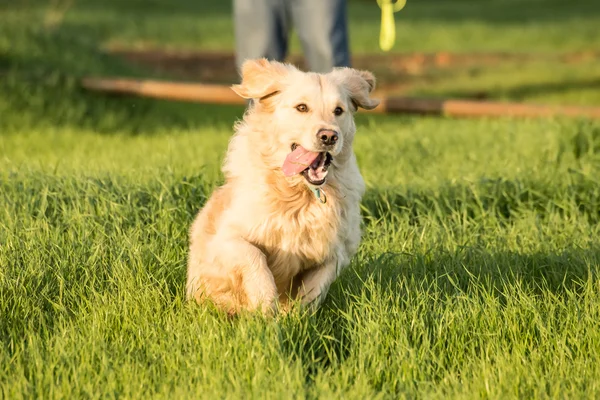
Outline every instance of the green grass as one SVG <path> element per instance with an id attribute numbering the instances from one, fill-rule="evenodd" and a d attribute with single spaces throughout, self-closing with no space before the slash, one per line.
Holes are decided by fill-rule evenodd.
<path id="1" fill-rule="evenodd" d="M 0 398 L 290 398 L 600 398 L 600 123 L 576 120 L 455 119 L 405 116 L 381 117 L 360 115 L 355 149 L 368 189 L 363 202 L 364 240 L 350 268 L 334 284 L 325 305 L 314 314 L 295 313 L 272 321 L 247 314 L 231 320 L 209 307 L 184 302 L 187 231 L 195 213 L 222 179 L 219 168 L 234 121 L 242 115 L 242 108 L 184 104 L 94 95 L 80 91 L 76 80 L 85 73 L 146 75 L 99 52 L 98 47 L 111 41 L 155 43 L 172 47 L 232 48 L 228 5 L 207 7 L 206 2 L 182 1 L 171 7 L 160 1 L 76 1 L 59 26 L 43 28 L 45 2 L 28 0 L 0 6 Z M 506 50 L 555 52 L 593 49 L 600 7 L 590 1 L 576 7 L 565 2 L 529 0 L 526 7 L 512 1 L 452 2 L 408 0 L 403 45 L 395 50 Z M 590 63 L 580 66 L 532 65 L 485 72 L 471 80 L 469 70 L 436 86 L 419 85 L 418 93 L 439 94 L 488 89 L 501 98 L 595 104 L 598 98 L 592 87 L 597 75 Z M 377 20 L 370 2 L 351 2 L 353 30 L 370 34 L 353 35 L 353 48 L 363 52 L 376 42 Z M 211 29 L 220 29 L 223 35 L 201 38 Z"/>
<path id="2" fill-rule="evenodd" d="M 393 51 L 487 51 L 554 52 L 564 50 L 596 50 L 595 41 L 599 19 L 597 2 L 590 0 L 579 1 L 576 5 L 561 0 L 459 0 L 450 2 L 442 0 L 408 0 L 406 7 L 396 15 L 397 41 Z M 59 25 L 85 31 L 89 40 L 98 41 L 106 45 L 118 43 L 143 47 L 157 45 L 170 48 L 233 49 L 233 24 L 230 1 L 148 0 L 108 0 L 101 2 L 94 0 L 51 1 L 37 0 L 16 0 L 15 4 L 4 12 L 14 20 L 26 24 L 34 17 L 44 21 L 54 11 L 67 10 Z M 359 52 L 377 50 L 381 11 L 374 0 L 350 0 L 349 16 L 352 22 L 350 29 L 352 49 Z M 294 35 L 293 50 L 299 51 L 299 42 Z"/>

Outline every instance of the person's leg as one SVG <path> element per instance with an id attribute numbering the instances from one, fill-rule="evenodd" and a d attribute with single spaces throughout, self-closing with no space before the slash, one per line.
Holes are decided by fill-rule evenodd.
<path id="1" fill-rule="evenodd" d="M 293 24 L 298 33 L 308 65 L 311 71 L 325 73 L 336 67 L 350 66 L 350 59 L 347 22 L 346 0 L 288 0 Z"/>
<path id="2" fill-rule="evenodd" d="M 288 30 L 287 16 L 284 1 L 280 0 L 234 0 L 233 9 L 234 17 L 236 48 L 236 63 L 239 68 L 245 60 L 265 57 L 272 60 L 281 61 L 285 59 L 287 50 Z"/>

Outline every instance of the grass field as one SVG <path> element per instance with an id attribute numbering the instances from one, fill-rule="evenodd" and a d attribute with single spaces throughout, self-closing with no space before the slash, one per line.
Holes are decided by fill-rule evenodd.
<path id="1" fill-rule="evenodd" d="M 48 24 L 48 1 L 24 0 L 0 4 L 0 398 L 319 398 L 600 398 L 600 123 L 578 120 L 453 119 L 425 117 L 359 115 L 355 150 L 369 190 L 363 202 L 364 240 L 350 268 L 336 281 L 324 306 L 314 314 L 296 313 L 272 320 L 246 315 L 230 320 L 213 309 L 184 302 L 187 230 L 196 212 L 222 178 L 219 168 L 233 124 L 243 109 L 97 96 L 80 91 L 76 80 L 84 74 L 147 74 L 100 53 L 100 48 L 111 43 L 225 50 L 233 48 L 228 2 L 188 1 L 109 1 L 75 0 L 63 19 Z M 473 1 L 409 0 L 395 51 L 478 51 L 559 52 L 596 50 L 600 11 L 598 2 L 515 0 Z M 593 104 L 600 102 L 596 61 L 572 65 L 531 64 L 461 76 L 437 87 L 419 87 L 420 93 L 448 93 L 474 87 L 491 87 L 498 98 Z M 355 52 L 366 52 L 377 44 L 377 10 L 370 2 L 351 1 L 352 42 Z"/>

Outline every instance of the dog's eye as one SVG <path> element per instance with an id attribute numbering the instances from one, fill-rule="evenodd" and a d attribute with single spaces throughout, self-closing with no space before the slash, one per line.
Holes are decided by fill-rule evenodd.
<path id="1" fill-rule="evenodd" d="M 334 110 L 334 114 L 337 116 L 339 116 L 345 111 L 340 107 L 336 107 Z"/>
<path id="2" fill-rule="evenodd" d="M 295 107 L 298 112 L 304 113 L 308 112 L 308 106 L 305 104 L 300 104 Z"/>

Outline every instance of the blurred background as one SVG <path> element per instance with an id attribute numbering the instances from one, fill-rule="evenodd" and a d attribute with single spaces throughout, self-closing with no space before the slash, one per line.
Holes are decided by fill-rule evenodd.
<path id="1" fill-rule="evenodd" d="M 238 80 L 235 62 L 233 7 L 231 1 L 194 0 L 5 0 L 0 3 L 0 116 L 1 129 L 39 123 L 86 125 L 99 130 L 112 130 L 119 126 L 134 130 L 154 130 L 170 121 L 184 125 L 202 122 L 204 117 L 189 115 L 178 107 L 167 111 L 162 104 L 157 121 L 156 101 L 114 99 L 80 90 L 80 78 L 87 76 L 115 76 L 230 84 Z M 379 80 L 379 92 L 392 95 L 501 100 L 547 104 L 593 105 L 600 103 L 600 54 L 598 32 L 600 24 L 600 3 L 592 0 L 573 2 L 557 0 L 409 0 L 405 8 L 396 14 L 396 39 L 394 47 L 387 54 L 379 49 L 380 10 L 375 0 L 349 0 L 347 4 L 349 37 L 352 66 L 374 71 Z M 292 29 L 288 61 L 306 67 L 296 31 Z"/>

